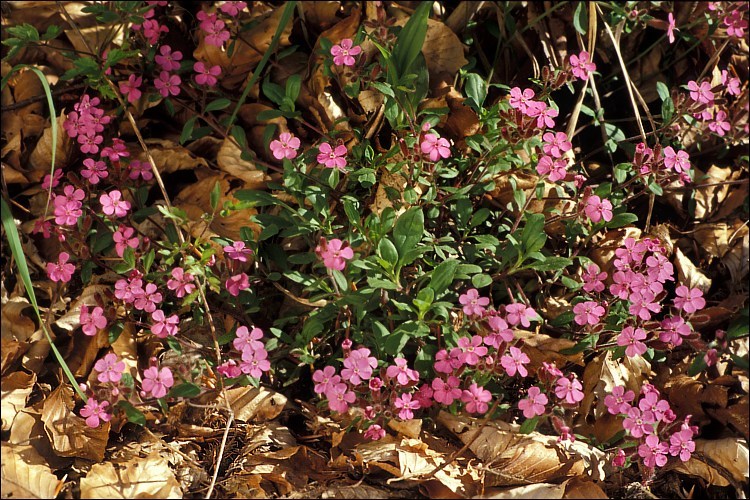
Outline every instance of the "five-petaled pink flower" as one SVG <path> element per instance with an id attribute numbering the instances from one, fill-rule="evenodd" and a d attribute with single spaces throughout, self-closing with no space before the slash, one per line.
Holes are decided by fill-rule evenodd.
<path id="1" fill-rule="evenodd" d="M 600 272 L 599 266 L 593 263 L 587 266 L 586 271 L 584 271 L 582 275 L 583 283 L 583 290 L 590 293 L 593 292 L 601 292 L 606 288 L 603 282 L 607 277 L 607 272 Z"/>
<path id="2" fill-rule="evenodd" d="M 436 378 L 432 381 L 431 386 L 433 393 L 433 399 L 439 403 L 446 405 L 452 404 L 455 400 L 460 399 L 462 395 L 462 391 L 459 387 L 460 381 L 456 376 L 449 376 L 446 381 L 440 378 Z"/>
<path id="3" fill-rule="evenodd" d="M 419 373 L 415 370 L 409 368 L 406 359 L 398 357 L 394 359 L 395 365 L 388 366 L 386 370 L 386 374 L 389 378 L 394 379 L 401 385 L 407 385 L 411 382 L 419 381 Z"/>
<path id="4" fill-rule="evenodd" d="M 667 462 L 668 445 L 659 440 L 658 436 L 652 434 L 646 437 L 645 442 L 639 446 L 638 453 L 643 459 L 644 465 L 648 467 L 663 467 Z"/>
<path id="5" fill-rule="evenodd" d="M 174 267 L 171 272 L 172 278 L 167 281 L 167 288 L 175 292 L 175 295 L 179 298 L 181 298 L 192 293 L 196 289 L 196 285 L 192 281 L 194 278 L 192 274 L 186 273 L 182 267 Z"/>
<path id="6" fill-rule="evenodd" d="M 615 386 L 612 390 L 611 394 L 607 395 L 604 400 L 604 403 L 607 408 L 609 413 L 614 415 L 627 413 L 631 407 L 630 402 L 634 401 L 635 395 L 631 389 L 626 392 L 625 386 Z"/>
<path id="7" fill-rule="evenodd" d="M 524 89 L 523 92 L 519 87 L 515 87 L 510 90 L 509 97 L 510 95 L 509 103 L 512 108 L 517 109 L 523 114 L 527 114 L 530 107 L 532 107 L 532 99 L 534 98 L 535 94 L 533 90 L 529 88 Z"/>
<path id="8" fill-rule="evenodd" d="M 676 27 L 675 19 L 673 13 L 669 12 L 668 15 L 668 21 L 667 34 L 670 44 L 674 43 L 675 37 L 674 31 L 680 31 Z"/>
<path id="9" fill-rule="evenodd" d="M 354 403 L 356 396 L 354 392 L 350 391 L 347 385 L 343 383 L 339 383 L 332 386 L 325 394 L 328 399 L 330 410 L 342 413 L 348 411 L 349 404 Z"/>
<path id="10" fill-rule="evenodd" d="M 313 374 L 312 378 L 315 383 L 314 390 L 315 394 L 325 394 L 335 386 L 341 382 L 341 377 L 337 375 L 334 367 L 330 366 L 326 366 L 323 370 L 316 370 Z"/>
<path id="11" fill-rule="evenodd" d="M 459 302 L 463 307 L 463 312 L 468 316 L 482 316 L 486 310 L 485 307 L 489 305 L 490 299 L 486 297 L 480 297 L 477 289 L 473 288 L 467 291 L 459 297 Z"/>
<path id="12" fill-rule="evenodd" d="M 322 259 L 325 266 L 329 269 L 341 271 L 345 268 L 347 260 L 353 259 L 354 254 L 352 248 L 348 246 L 348 242 L 344 243 L 339 239 L 335 238 L 327 241 L 322 237 L 319 244 L 315 249 L 315 253 Z"/>
<path id="13" fill-rule="evenodd" d="M 199 61 L 194 64 L 193 69 L 197 74 L 195 78 L 196 82 L 200 85 L 206 85 L 211 87 L 217 84 L 217 78 L 221 73 L 221 66 L 216 65 L 209 67 L 202 61 Z"/>
<path id="14" fill-rule="evenodd" d="M 122 258 L 127 247 L 133 248 L 133 249 L 137 248 L 139 244 L 139 240 L 137 236 L 134 236 L 135 232 L 134 228 L 121 225 L 117 229 L 113 234 L 113 240 L 115 244 L 115 250 L 118 257 Z"/>
<path id="15" fill-rule="evenodd" d="M 670 435 L 670 446 L 669 453 L 674 456 L 679 456 L 681 461 L 686 462 L 690 459 L 691 454 L 695 451 L 695 442 L 692 440 L 693 434 L 690 429 L 682 429 Z"/>
<path id="16" fill-rule="evenodd" d="M 160 370 L 155 366 L 151 366 L 144 371 L 143 374 L 142 388 L 146 395 L 150 393 L 153 398 L 160 398 L 165 396 L 170 388 L 174 385 L 174 381 L 172 373 L 168 367 L 164 367 Z"/>
<path id="17" fill-rule="evenodd" d="M 235 241 L 230 245 L 224 246 L 223 250 L 226 256 L 232 260 L 236 260 L 240 262 L 248 262 L 248 257 L 252 255 L 253 251 L 248 246 L 247 248 L 243 241 Z"/>
<path id="18" fill-rule="evenodd" d="M 173 314 L 167 318 L 162 309 L 157 309 L 151 313 L 151 316 L 153 323 L 151 327 L 151 332 L 157 337 L 163 339 L 177 334 L 179 329 L 179 318 L 177 314 Z"/>
<path id="19" fill-rule="evenodd" d="M 690 92 L 690 98 L 694 101 L 702 104 L 713 105 L 714 99 L 714 95 L 711 89 L 712 88 L 710 82 L 704 81 L 699 85 L 694 81 L 690 81 L 688 84 L 688 88 Z"/>
<path id="20" fill-rule="evenodd" d="M 611 202 L 607 199 L 602 199 L 596 195 L 592 195 L 587 198 L 584 210 L 586 215 L 593 223 L 597 223 L 602 219 L 607 222 L 611 221 L 613 217 L 612 206 Z"/>
<path id="21" fill-rule="evenodd" d="M 100 160 L 96 161 L 90 158 L 88 158 L 83 161 L 83 165 L 87 168 L 81 170 L 81 175 L 89 181 L 92 185 L 96 185 L 100 180 L 108 177 L 108 173 L 106 165 L 103 161 Z"/>
<path id="22" fill-rule="evenodd" d="M 673 170 L 678 173 L 686 172 L 690 170 L 690 165 L 689 156 L 686 151 L 682 150 L 675 152 L 671 146 L 667 146 L 663 151 L 664 157 L 664 166 L 669 169 Z"/>
<path id="23" fill-rule="evenodd" d="M 442 158 L 447 158 L 451 155 L 450 144 L 446 138 L 439 138 L 434 134 L 430 133 L 424 135 L 424 138 L 420 145 L 422 153 L 428 156 L 431 162 L 435 162 Z"/>
<path id="24" fill-rule="evenodd" d="M 263 331 L 259 328 L 255 327 L 250 330 L 245 325 L 238 327 L 235 333 L 236 337 L 233 341 L 233 347 L 237 350 L 244 353 L 246 350 L 255 351 L 260 350 L 265 348 L 263 342 L 260 341 L 263 337 Z"/>
<path id="25" fill-rule="evenodd" d="M 533 386 L 528 389 L 528 397 L 520 400 L 517 405 L 523 412 L 524 417 L 529 418 L 544 414 L 545 410 L 545 406 L 548 402 L 548 399 L 546 395 L 541 393 L 540 387 Z"/>
<path id="26" fill-rule="evenodd" d="M 353 46 L 353 41 L 348 38 L 341 40 L 340 44 L 334 45 L 332 46 L 330 51 L 333 58 L 333 63 L 338 66 L 342 65 L 347 66 L 353 66 L 356 62 L 354 57 L 362 52 L 362 48 L 359 46 Z"/>
<path id="27" fill-rule="evenodd" d="M 386 435 L 386 431 L 379 424 L 373 424 L 364 432 L 363 437 L 370 440 L 375 441 L 382 439 Z"/>
<path id="28" fill-rule="evenodd" d="M 414 417 L 413 410 L 421 409 L 421 404 L 418 400 L 412 399 L 412 394 L 402 394 L 400 397 L 396 398 L 393 404 L 399 411 L 398 415 L 401 420 L 410 420 Z"/>
<path id="29" fill-rule="evenodd" d="M 520 323 L 523 327 L 530 327 L 530 321 L 538 318 L 536 311 L 532 308 L 527 306 L 521 302 L 505 305 L 505 318 L 508 324 L 512 326 L 516 326 Z"/>
<path id="30" fill-rule="evenodd" d="M 175 74 L 171 74 L 166 71 L 162 71 L 154 82 L 154 85 L 159 92 L 164 98 L 169 97 L 170 94 L 175 96 L 179 94 L 181 90 L 180 87 L 181 80 L 179 76 Z"/>
<path id="31" fill-rule="evenodd" d="M 119 382 L 126 367 L 125 363 L 119 359 L 117 355 L 113 353 L 109 353 L 97 361 L 94 366 L 95 371 L 99 372 L 97 379 L 102 383 L 110 382 L 115 383 Z"/>
<path id="32" fill-rule="evenodd" d="M 647 335 L 644 329 L 628 326 L 623 329 L 617 339 L 617 344 L 620 346 L 626 346 L 626 355 L 630 357 L 643 354 L 646 352 L 647 348 L 646 344 L 642 341 L 646 339 Z"/>
<path id="33" fill-rule="evenodd" d="M 108 322 L 104 314 L 102 307 L 96 306 L 90 311 L 88 306 L 86 304 L 82 304 L 79 316 L 79 320 L 81 324 L 83 333 L 89 336 L 97 335 L 98 331 L 106 327 Z"/>
<path id="34" fill-rule="evenodd" d="M 572 68 L 572 72 L 574 76 L 583 80 L 587 80 L 591 72 L 596 71 L 596 65 L 590 61 L 590 55 L 586 50 L 577 55 L 574 54 L 570 56 L 570 63 Z"/>
<path id="35" fill-rule="evenodd" d="M 515 376 L 516 372 L 522 377 L 526 377 L 528 375 L 528 371 L 524 365 L 530 363 L 530 358 L 517 347 L 510 347 L 509 353 L 502 356 L 500 360 L 502 366 L 509 376 Z"/>
<path id="36" fill-rule="evenodd" d="M 225 1 L 219 8 L 222 12 L 232 17 L 236 17 L 247 5 L 247 3 L 243 1 Z"/>
<path id="37" fill-rule="evenodd" d="M 174 71 L 180 69 L 180 65 L 179 61 L 184 57 L 180 51 L 172 51 L 172 48 L 168 45 L 162 45 L 159 50 L 160 54 L 156 55 L 155 58 L 156 63 L 160 65 L 164 71 Z"/>
<path id="38" fill-rule="evenodd" d="M 705 299 L 703 297 L 703 293 L 700 289 L 694 288 L 690 289 L 684 285 L 677 286 L 676 293 L 677 296 L 674 300 L 674 304 L 676 308 L 685 312 L 691 314 L 705 307 L 706 303 Z"/>
<path id="39" fill-rule="evenodd" d="M 567 134 L 563 132 L 546 132 L 543 136 L 543 149 L 544 153 L 555 158 L 561 158 L 565 152 L 571 150 L 572 144 L 568 139 Z"/>
<path id="40" fill-rule="evenodd" d="M 70 255 L 66 252 L 61 252 L 58 257 L 58 263 L 47 263 L 47 272 L 50 279 L 55 282 L 66 282 L 70 281 L 75 270 L 75 266 L 68 262 Z"/>
<path id="41" fill-rule="evenodd" d="M 131 207 L 130 202 L 122 199 L 122 193 L 118 190 L 114 190 L 109 193 L 105 193 L 100 196 L 99 200 L 102 206 L 103 213 L 107 215 L 113 215 L 116 217 L 123 217 L 127 214 Z"/>
<path id="42" fill-rule="evenodd" d="M 248 275 L 243 272 L 239 274 L 231 276 L 225 283 L 225 287 L 230 295 L 234 296 L 238 296 L 242 290 L 249 288 L 249 279 Z"/>
<path id="43" fill-rule="evenodd" d="M 299 138 L 288 132 L 284 132 L 280 134 L 278 139 L 271 141 L 269 147 L 272 153 L 275 158 L 281 160 L 285 158 L 292 159 L 297 156 L 297 151 L 299 148 L 301 143 Z"/>
<path id="44" fill-rule="evenodd" d="M 574 319 L 577 324 L 582 326 L 587 324 L 594 326 L 598 324 L 606 311 L 598 302 L 592 301 L 587 301 L 576 304 L 572 311 L 576 314 Z"/>
<path id="45" fill-rule="evenodd" d="M 142 94 L 141 90 L 139 88 L 142 83 L 142 77 L 134 74 L 130 74 L 128 80 L 119 82 L 119 89 L 122 94 L 127 96 L 127 101 L 132 104 L 136 102 L 140 98 Z"/>
<path id="46" fill-rule="evenodd" d="M 347 164 L 347 161 L 345 157 L 347 153 L 347 148 L 342 144 L 339 145 L 334 149 L 329 143 L 325 142 L 319 146 L 319 153 L 317 156 L 318 163 L 322 164 L 327 168 L 338 168 L 340 171 L 345 172 L 345 168 Z"/>
<path id="47" fill-rule="evenodd" d="M 575 378 L 571 379 L 566 377 L 560 377 L 556 383 L 555 393 L 557 397 L 564 400 L 570 404 L 575 404 L 583 400 L 584 396 L 581 383 Z"/>
<path id="48" fill-rule="evenodd" d="M 111 415 L 105 410 L 109 404 L 108 400 L 100 403 L 95 398 L 89 398 L 86 405 L 81 409 L 80 413 L 81 417 L 84 417 L 87 425 L 92 428 L 97 428 L 101 421 L 107 422 L 111 419 Z"/>
<path id="49" fill-rule="evenodd" d="M 489 408 L 488 402 L 491 401 L 492 397 L 490 391 L 486 390 L 482 387 L 479 387 L 476 383 L 472 383 L 468 389 L 464 389 L 462 394 L 461 401 L 465 403 L 465 408 L 468 413 L 485 414 Z"/>

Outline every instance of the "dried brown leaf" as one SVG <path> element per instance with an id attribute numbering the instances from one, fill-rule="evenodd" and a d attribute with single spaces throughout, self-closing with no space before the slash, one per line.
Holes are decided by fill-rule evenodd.
<path id="1" fill-rule="evenodd" d="M 279 393 L 262 387 L 258 388 L 250 387 L 238 387 L 226 391 L 226 396 L 233 411 L 237 419 L 242 421 L 259 423 L 272 420 L 280 414 L 287 402 L 287 398 Z"/>
<path id="2" fill-rule="evenodd" d="M 241 157 L 242 151 L 233 140 L 226 138 L 222 144 L 217 155 L 217 163 L 221 170 L 244 181 L 247 189 L 264 189 L 270 177 L 262 171 L 257 168 L 256 164 Z"/>
<path id="3" fill-rule="evenodd" d="M 42 456 L 30 445 L 20 445 L 4 442 L 2 446 L 2 498 L 55 498 L 61 489 L 63 482 L 54 475 Z"/>
<path id="4" fill-rule="evenodd" d="M 748 446 L 744 440 L 739 438 L 724 438 L 715 440 L 695 439 L 696 450 L 687 462 L 673 462 L 667 466 L 667 470 L 672 470 L 703 479 L 711 486 L 729 486 L 731 482 L 740 483 L 748 481 L 750 466 Z M 718 466 L 724 470 L 718 470 L 715 466 Z"/>
<path id="5" fill-rule="evenodd" d="M 140 498 L 182 498 L 182 492 L 173 472 L 169 467 L 166 459 L 156 451 L 144 458 L 136 458 L 124 463 L 116 463 L 108 462 L 93 465 L 87 476 L 80 481 L 81 498 L 85 499 L 94 498 L 119 498 L 123 499 Z"/>
<path id="6" fill-rule="evenodd" d="M 208 164 L 205 159 L 196 156 L 188 149 L 170 140 L 153 138 L 145 139 L 147 145 L 158 171 L 162 175 L 182 170 L 191 170 L 200 167 L 207 167 Z M 140 161 L 149 164 L 148 159 L 144 151 L 136 144 L 131 144 L 129 148 L 131 155 Z"/>
<path id="7" fill-rule="evenodd" d="M 52 126 L 45 128 L 44 132 L 35 147 L 29 159 L 29 164 L 33 170 L 28 174 L 33 181 L 40 181 L 45 175 L 50 173 L 50 169 L 52 164 Z M 55 169 L 66 167 L 71 161 L 75 152 L 75 145 L 72 139 L 68 135 L 63 126 L 66 114 L 62 113 L 57 119 L 57 140 L 55 162 Z"/>
<path id="8" fill-rule="evenodd" d="M 705 294 L 707 294 L 712 284 L 712 280 L 686 256 L 684 254 L 678 246 L 675 250 L 675 263 L 678 273 L 678 282 L 692 288 L 698 288 Z"/>
<path id="9" fill-rule="evenodd" d="M 517 499 L 521 500 L 546 499 L 562 499 L 565 492 L 565 484 L 536 483 L 527 485 L 504 488 L 493 487 L 485 489 L 485 493 L 474 498 L 485 499 L 510 500 Z"/>
<path id="10" fill-rule="evenodd" d="M 3 376 L 0 382 L 2 397 L 0 403 L 2 418 L 2 430 L 6 431 L 12 428 L 12 425 L 18 413 L 24 409 L 31 393 L 36 382 L 36 373 L 29 374 L 22 371 L 18 371 L 6 376 Z"/>

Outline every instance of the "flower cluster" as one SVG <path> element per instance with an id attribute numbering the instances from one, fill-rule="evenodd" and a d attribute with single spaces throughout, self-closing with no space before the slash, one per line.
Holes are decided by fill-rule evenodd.
<path id="1" fill-rule="evenodd" d="M 262 340 L 264 335 L 262 330 L 258 328 L 249 329 L 244 325 L 237 328 L 234 339 L 232 344 L 235 350 L 240 353 L 240 359 L 239 363 L 233 359 L 228 360 L 218 367 L 217 371 L 224 376 L 230 378 L 235 378 L 240 376 L 246 374 L 254 378 L 260 378 L 264 372 L 268 372 L 271 367 L 268 357 L 268 353 Z"/>
<path id="2" fill-rule="evenodd" d="M 85 154 L 95 154 L 99 152 L 99 148 L 104 139 L 102 134 L 104 127 L 111 121 L 111 117 L 104 114 L 104 110 L 97 107 L 101 102 L 97 96 L 92 98 L 86 93 L 80 101 L 74 105 L 74 111 L 68 114 L 63 124 L 64 129 L 69 137 L 77 140 L 81 152 Z"/>

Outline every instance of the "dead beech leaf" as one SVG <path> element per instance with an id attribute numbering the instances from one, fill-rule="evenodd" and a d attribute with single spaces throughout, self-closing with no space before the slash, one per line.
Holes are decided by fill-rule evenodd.
<path id="1" fill-rule="evenodd" d="M 243 180 L 246 184 L 245 188 L 252 189 L 264 189 L 270 178 L 266 173 L 258 169 L 254 163 L 241 158 L 242 151 L 232 139 L 226 138 L 223 142 L 217 155 L 217 163 L 221 170 L 233 176 Z"/>
<path id="2" fill-rule="evenodd" d="M 29 172 L 32 181 L 40 181 L 45 175 L 50 173 L 50 169 L 52 164 L 52 126 L 45 128 L 46 129 L 37 143 L 29 158 L 29 164 L 34 171 Z M 67 134 L 63 126 L 65 119 L 65 115 L 63 111 L 57 119 L 57 140 L 55 160 L 55 169 L 62 168 L 68 165 L 72 159 L 74 152 L 74 142 Z"/>
<path id="3" fill-rule="evenodd" d="M 750 415 L 748 415 L 748 409 L 750 406 L 750 399 L 747 395 L 743 395 L 739 400 L 725 408 L 705 408 L 706 413 L 724 425 L 727 425 L 734 429 L 748 440 L 750 440 Z"/>
<path id="4" fill-rule="evenodd" d="M 98 305 L 96 298 L 97 295 L 103 299 L 107 290 L 111 290 L 111 285 L 91 285 L 86 287 L 74 301 L 70 305 L 66 313 L 56 320 L 54 325 L 68 332 L 71 332 L 80 327 L 80 313 L 82 305 L 87 305 L 90 309 Z"/>
<path id="5" fill-rule="evenodd" d="M 721 183 L 728 181 L 737 180 L 742 173 L 740 170 L 729 167 L 723 168 L 713 165 L 704 173 L 696 167 L 695 176 L 697 182 L 695 188 L 695 220 L 709 220 L 723 203 L 730 191 L 730 185 Z"/>
<path id="6" fill-rule="evenodd" d="M 153 159 L 158 171 L 162 175 L 181 170 L 190 170 L 200 167 L 207 167 L 208 164 L 205 159 L 196 156 L 188 149 L 170 140 L 152 138 L 144 140 Z M 137 145 L 130 145 L 130 151 L 133 156 L 140 161 L 149 164 L 146 153 Z"/>
<path id="7" fill-rule="evenodd" d="M 258 388 L 250 387 L 240 387 L 227 390 L 226 393 L 228 401 L 237 419 L 242 421 L 259 423 L 272 420 L 280 414 L 287 402 L 287 398 L 281 394 L 262 387 Z"/>
<path id="8" fill-rule="evenodd" d="M 609 498 L 607 495 L 598 484 L 583 478 L 575 477 L 565 482 L 565 494 L 563 498 L 570 499 L 605 499 Z"/>
<path id="9" fill-rule="evenodd" d="M 400 420 L 392 419 L 388 421 L 388 427 L 398 433 L 398 435 L 413 439 L 418 439 L 422 428 L 422 419 L 412 419 L 404 421 Z"/>
<path id="10" fill-rule="evenodd" d="M 15 297 L 3 303 L 0 314 L 3 327 L 0 331 L 0 336 L 4 339 L 10 339 L 22 342 L 29 340 L 37 329 L 36 324 L 30 315 L 24 314 L 24 311 L 32 312 L 31 304 L 24 297 Z"/>
<path id="11" fill-rule="evenodd" d="M 25 408 L 26 404 L 36 382 L 36 373 L 29 374 L 22 371 L 18 371 L 3 377 L 0 382 L 2 397 L 0 400 L 0 405 L 2 417 L 2 430 L 7 431 L 11 428 L 17 414 Z"/>
<path id="12" fill-rule="evenodd" d="M 44 424 L 45 430 L 55 452 L 59 455 L 67 457 L 78 457 L 99 462 L 104 459 L 104 453 L 109 436 L 110 422 L 104 422 L 97 428 L 91 428 L 86 424 L 84 419 L 73 412 L 73 390 L 67 383 L 62 383 L 46 398 L 42 411 L 42 420 Z"/>
<path id="13" fill-rule="evenodd" d="M 738 284 L 748 275 L 750 256 L 750 233 L 747 222 L 736 218 L 731 224 L 721 223 L 709 224 L 709 223 L 698 225 L 692 236 L 703 251 L 711 257 L 717 257 L 729 270 L 733 283 Z"/>
<path id="14" fill-rule="evenodd" d="M 9 338 L 0 339 L 1 344 L 0 351 L 0 375 L 5 375 L 14 366 L 16 361 L 24 354 L 29 347 L 29 345 L 24 342 L 18 342 Z"/>
<path id="15" fill-rule="evenodd" d="M 124 463 L 113 463 L 109 462 L 93 465 L 87 476 L 80 480 L 81 498 L 85 499 L 100 498 L 124 499 L 139 498 L 182 498 L 182 490 L 172 471 L 169 467 L 166 459 L 156 451 L 144 458 L 136 458 Z"/>
<path id="16" fill-rule="evenodd" d="M 726 438 L 714 440 L 700 439 L 695 439 L 696 450 L 687 462 L 678 461 L 668 465 L 668 469 L 704 479 L 709 485 L 718 486 L 729 486 L 732 481 L 739 483 L 748 482 L 750 463 L 747 442 L 740 438 Z M 724 470 L 720 471 L 712 465 L 717 464 Z M 732 476 L 726 478 L 726 473 Z"/>
<path id="17" fill-rule="evenodd" d="M 517 338 L 522 339 L 524 343 L 523 350 L 529 356 L 530 360 L 528 367 L 532 372 L 542 368 L 542 362 L 554 362 L 560 369 L 570 362 L 583 367 L 583 353 L 578 353 L 566 355 L 560 353 L 560 351 L 574 347 L 577 343 L 568 339 L 554 338 L 544 334 L 538 334 L 533 332 L 522 330 L 515 330 L 514 334 Z"/>
<path id="18" fill-rule="evenodd" d="M 678 273 L 678 282 L 692 288 L 697 288 L 707 295 L 713 281 L 702 271 L 677 247 L 675 250 L 675 262 Z"/>
<path id="19" fill-rule="evenodd" d="M 536 483 L 527 485 L 503 488 L 494 487 L 485 489 L 484 494 L 474 497 L 480 499 L 496 499 L 500 500 L 523 499 L 562 499 L 565 492 L 565 484 Z"/>
<path id="20" fill-rule="evenodd" d="M 211 66 L 218 65 L 222 67 L 222 77 L 219 81 L 224 88 L 231 89 L 241 85 L 255 68 L 270 46 L 273 37 L 279 26 L 284 8 L 280 6 L 264 15 L 249 29 L 240 32 L 231 59 L 224 47 L 218 47 L 205 43 L 205 33 L 200 33 L 200 41 L 192 56 L 197 60 L 202 61 Z M 284 28 L 277 45 L 279 50 L 290 45 L 289 37 L 291 33 L 293 23 L 289 22 Z"/>
<path id="21" fill-rule="evenodd" d="M 428 19 L 428 25 L 422 52 L 425 59 L 431 81 L 436 81 L 441 73 L 448 73 L 452 79 L 460 68 L 467 64 L 464 54 L 464 47 L 458 37 L 450 28 L 440 21 Z M 403 27 L 410 18 L 406 17 L 396 21 L 395 25 Z"/>
<path id="22" fill-rule="evenodd" d="M 42 456 L 31 445 L 20 445 L 3 442 L 2 449 L 2 498 L 55 498 L 62 487 L 63 482 L 54 475 Z"/>
<path id="23" fill-rule="evenodd" d="M 501 421 L 492 421 L 480 430 L 479 436 L 474 439 L 479 427 L 472 419 L 461 416 L 455 416 L 441 410 L 437 421 L 457 436 L 465 443 L 471 443 L 469 447 L 479 459 L 485 462 L 485 466 L 492 468 L 493 473 L 486 476 L 486 486 L 510 486 L 541 482 L 581 475 L 587 472 L 599 480 L 604 480 L 604 453 L 579 441 L 562 446 L 557 440 L 557 436 L 546 436 L 536 432 L 521 435 L 514 426 Z M 590 466 L 588 470 L 582 456 L 585 456 Z"/>
<path id="24" fill-rule="evenodd" d="M 342 2 L 336 1 L 302 1 L 300 4 L 300 9 L 304 14 L 305 22 L 309 25 L 315 26 L 321 31 L 329 28 L 337 20 L 336 15 Z"/>

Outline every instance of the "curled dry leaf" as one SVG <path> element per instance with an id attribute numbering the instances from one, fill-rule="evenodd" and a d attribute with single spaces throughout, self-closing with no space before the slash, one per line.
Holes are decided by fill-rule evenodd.
<path id="1" fill-rule="evenodd" d="M 516 427 L 501 421 L 492 421 L 480 430 L 478 424 L 472 419 L 441 411 L 437 421 L 457 436 L 465 443 L 470 443 L 469 447 L 479 459 L 485 462 L 485 466 L 492 468 L 492 474 L 486 476 L 486 486 L 512 486 L 553 480 L 582 475 L 587 473 L 597 480 L 603 480 L 605 475 L 604 469 L 605 459 L 604 453 L 579 441 L 563 445 L 557 442 L 557 436 L 546 436 L 536 432 L 528 434 L 519 434 Z M 586 457 L 588 468 L 582 457 Z M 477 431 L 480 435 L 475 438 Z"/>
<path id="2" fill-rule="evenodd" d="M 188 149 L 170 140 L 152 138 L 144 140 L 153 159 L 158 171 L 162 175 L 181 170 L 190 170 L 200 167 L 207 167 L 208 164 L 205 159 L 196 156 Z M 146 153 L 136 144 L 130 144 L 129 148 L 131 155 L 140 161 L 149 164 Z"/>
<path id="3" fill-rule="evenodd" d="M 81 309 L 84 304 L 90 308 L 98 305 L 96 298 L 98 297 L 103 300 L 106 295 L 106 291 L 111 289 L 111 285 L 91 285 L 86 287 L 81 291 L 79 296 L 71 303 L 68 309 L 54 324 L 57 327 L 70 333 L 80 327 L 80 313 Z"/>
<path id="4" fill-rule="evenodd" d="M 696 168 L 695 177 L 699 182 L 695 187 L 695 219 L 701 221 L 709 220 L 719 209 L 727 198 L 730 191 L 742 188 L 722 183 L 737 180 L 742 174 L 741 170 L 730 167 L 721 168 L 713 164 L 705 173 Z M 745 191 L 747 188 L 747 184 L 745 184 Z"/>
<path id="5" fill-rule="evenodd" d="M 36 382 L 36 373 L 28 374 L 22 371 L 18 371 L 6 376 L 3 376 L 0 382 L 2 397 L 0 400 L 0 405 L 2 417 L 2 431 L 10 430 L 17 414 L 25 408 L 26 404 Z"/>
<path id="6" fill-rule="evenodd" d="M 2 498 L 55 498 L 62 488 L 64 481 L 60 480 L 54 475 L 42 456 L 31 445 L 21 445 L 3 442 L 2 449 Z"/>
<path id="7" fill-rule="evenodd" d="M 62 383 L 46 398 L 42 411 L 42 420 L 44 424 L 45 430 L 55 452 L 59 455 L 67 457 L 77 457 L 100 462 L 103 458 L 109 435 L 110 422 L 103 423 L 97 428 L 91 428 L 86 424 L 84 419 L 73 412 L 73 390 L 67 383 Z"/>
<path id="8" fill-rule="evenodd" d="M 50 173 L 50 169 L 52 164 L 52 126 L 45 128 L 44 132 L 36 145 L 29 158 L 29 164 L 33 169 L 29 174 L 32 181 L 40 181 L 45 175 Z M 62 113 L 57 119 L 57 140 L 55 160 L 54 168 L 62 168 L 68 165 L 71 161 L 73 157 L 75 149 L 73 140 L 67 134 L 63 126 L 66 114 Z"/>
<path id="9" fill-rule="evenodd" d="M 244 181 L 247 189 L 264 189 L 270 178 L 267 174 L 256 167 L 255 163 L 242 158 L 242 151 L 238 145 L 230 138 L 226 138 L 223 142 L 217 155 L 217 162 L 221 170 Z"/>
<path id="10" fill-rule="evenodd" d="M 140 498 L 182 498 L 182 492 L 180 486 L 168 464 L 166 459 L 156 451 L 144 458 L 137 457 L 127 462 L 115 464 L 110 462 L 93 465 L 87 476 L 80 480 L 81 498 L 85 499 L 100 498 L 123 499 Z"/>
<path id="11" fill-rule="evenodd" d="M 260 61 L 268 49 L 281 21 L 284 6 L 283 5 L 263 15 L 250 29 L 242 31 L 239 35 L 239 40 L 235 45 L 233 54 L 230 58 L 224 47 L 216 47 L 205 42 L 205 35 L 201 32 L 199 44 L 193 54 L 194 58 L 205 63 L 210 66 L 219 65 L 222 69 L 222 77 L 219 81 L 223 87 L 229 89 L 235 88 L 242 84 Z M 289 37 L 291 33 L 293 23 L 289 22 L 284 28 L 277 45 L 278 49 L 289 46 Z"/>
<path id="12" fill-rule="evenodd" d="M 675 250 L 675 263 L 678 273 L 678 282 L 692 288 L 697 288 L 707 295 L 713 281 L 702 271 L 683 253 L 678 246 Z"/>
<path id="13" fill-rule="evenodd" d="M 745 483 L 748 481 L 750 465 L 748 447 L 747 443 L 742 438 L 725 438 L 715 440 L 695 439 L 696 450 L 687 462 L 676 461 L 668 465 L 668 469 L 704 479 L 711 486 L 726 486 L 733 484 Z"/>
<path id="14" fill-rule="evenodd" d="M 736 218 L 731 224 L 724 223 L 706 224 L 699 225 L 693 233 L 693 237 L 703 251 L 710 257 L 720 258 L 721 263 L 729 270 L 733 284 L 739 284 L 747 275 L 750 268 L 750 233 L 747 222 Z"/>
<path id="15" fill-rule="evenodd" d="M 451 78 L 468 62 L 464 56 L 464 47 L 458 37 L 450 28 L 440 21 L 428 19 L 428 25 L 422 52 L 424 56 L 431 81 L 437 80 L 442 73 L 448 73 Z M 403 27 L 410 18 L 405 16 L 394 24 Z"/>
<path id="16" fill-rule="evenodd" d="M 537 483 L 528 485 L 503 488 L 495 487 L 487 488 L 483 494 L 474 498 L 480 499 L 495 499 L 499 500 L 524 499 L 559 499 L 563 498 L 566 489 L 565 484 Z"/>
<path id="17" fill-rule="evenodd" d="M 336 1 L 302 1 L 300 4 L 300 9 L 303 14 L 304 19 L 308 26 L 313 26 L 320 30 L 324 30 L 330 28 L 337 19 L 336 16 L 342 2 Z"/>
<path id="18" fill-rule="evenodd" d="M 607 272 L 608 276 L 607 280 L 607 284 L 611 284 L 616 250 L 624 245 L 624 242 L 629 236 L 637 240 L 641 238 L 642 231 L 638 228 L 633 226 L 629 226 L 608 231 L 599 240 L 594 242 L 595 245 L 589 256 L 599 267 L 603 271 Z"/>
<path id="19" fill-rule="evenodd" d="M 281 394 L 263 387 L 258 388 L 250 387 L 238 387 L 226 391 L 226 396 L 237 420 L 256 423 L 269 421 L 274 419 L 280 414 L 287 402 L 287 398 Z M 223 404 L 223 398 L 220 398 L 220 404 Z"/>
<path id="20" fill-rule="evenodd" d="M 724 386 L 713 383 L 706 384 L 686 375 L 676 375 L 667 380 L 664 387 L 673 410 L 679 415 L 692 415 L 693 420 L 697 425 L 707 424 L 711 420 L 704 410 L 704 406 L 715 408 L 728 408 L 728 388 Z"/>
<path id="21" fill-rule="evenodd" d="M 522 330 L 514 330 L 516 338 L 522 339 L 524 343 L 523 350 L 529 357 L 530 361 L 527 367 L 529 371 L 534 372 L 542 367 L 542 362 L 554 362 L 559 368 L 563 368 L 568 362 L 583 366 L 583 352 L 571 354 L 562 354 L 559 352 L 576 346 L 576 342 L 568 339 L 554 338 L 544 334 L 538 334 L 533 332 Z"/>

